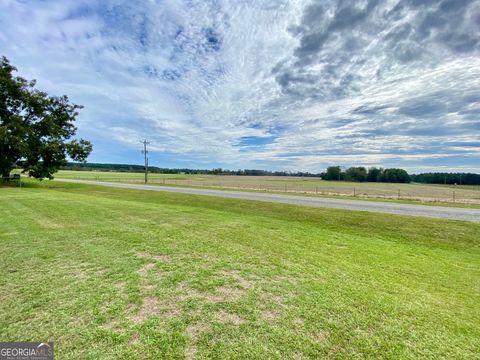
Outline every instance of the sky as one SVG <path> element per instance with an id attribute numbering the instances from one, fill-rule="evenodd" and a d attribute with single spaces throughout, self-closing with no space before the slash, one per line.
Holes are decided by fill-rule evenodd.
<path id="1" fill-rule="evenodd" d="M 141 139 L 150 140 L 150 165 L 173 167 L 282 170 L 319 172 L 331 165 L 401 167 L 411 172 L 434 171 L 480 171 L 480 0 L 367 0 L 351 1 L 329 0 L 213 0 L 138 0 L 0 0 L 0 55 L 6 56 L 18 69 L 18 75 L 38 80 L 37 87 L 53 95 L 67 94 L 73 103 L 84 105 L 77 120 L 78 135 L 92 141 L 94 149 L 89 162 L 143 164 Z"/>

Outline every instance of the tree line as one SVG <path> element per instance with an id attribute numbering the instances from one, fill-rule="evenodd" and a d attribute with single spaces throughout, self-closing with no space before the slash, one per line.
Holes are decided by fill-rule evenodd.
<path id="1" fill-rule="evenodd" d="M 253 169 L 244 169 L 232 170 L 219 168 L 209 169 L 174 168 L 164 168 L 153 166 L 149 166 L 148 169 L 150 173 L 175 174 L 192 174 L 215 175 L 229 175 L 252 176 L 290 176 L 313 177 L 319 177 L 320 174 L 305 172 L 273 171 Z M 75 163 L 71 162 L 66 165 L 58 167 L 61 170 L 94 171 L 136 172 L 144 172 L 144 165 L 119 164 L 97 163 Z"/>
<path id="2" fill-rule="evenodd" d="M 421 183 L 438 184 L 447 184 L 470 185 L 480 185 L 480 174 L 470 173 L 446 173 L 436 172 L 434 173 L 427 173 L 412 175 L 411 176 L 412 181 Z"/>
<path id="3" fill-rule="evenodd" d="M 361 167 L 351 167 L 343 170 L 341 166 L 329 166 L 325 172 L 317 173 L 304 172 L 274 171 L 250 169 L 229 170 L 220 168 L 210 169 L 168 168 L 163 168 L 151 166 L 148 171 L 152 173 L 176 174 L 230 175 L 249 176 L 288 176 L 311 177 L 319 177 L 324 180 L 337 181 L 372 182 L 405 183 L 414 182 L 421 183 L 480 185 L 480 175 L 471 173 L 425 173 L 412 175 L 408 174 L 406 170 L 398 168 L 381 168 L 373 167 L 369 168 Z M 140 165 L 116 164 L 86 163 L 68 163 L 68 165 L 60 167 L 60 169 L 67 170 L 100 171 L 135 172 L 140 172 L 144 171 L 144 166 Z"/>

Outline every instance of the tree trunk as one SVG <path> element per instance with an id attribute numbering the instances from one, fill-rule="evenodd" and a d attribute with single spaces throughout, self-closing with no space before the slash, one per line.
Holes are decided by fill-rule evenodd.
<path id="1" fill-rule="evenodd" d="M 7 168 L 9 169 L 1 169 L 1 172 L 3 180 L 8 180 L 8 179 L 10 176 L 11 168 Z"/>

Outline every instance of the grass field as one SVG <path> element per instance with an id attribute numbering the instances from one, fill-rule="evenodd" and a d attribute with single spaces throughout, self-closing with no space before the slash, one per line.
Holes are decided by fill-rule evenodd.
<path id="1" fill-rule="evenodd" d="M 149 183 L 154 184 L 232 189 L 259 190 L 276 192 L 299 193 L 312 195 L 345 196 L 355 196 L 359 198 L 366 198 L 396 200 L 412 200 L 434 202 L 460 203 L 480 205 L 480 186 L 413 184 L 371 183 L 365 183 L 326 181 L 316 178 L 261 176 L 188 175 L 176 174 L 149 174 Z M 82 171 L 61 171 L 56 174 L 58 178 L 140 183 L 144 181 L 144 173 L 138 173 Z"/>
<path id="2" fill-rule="evenodd" d="M 57 359 L 208 358 L 252 359 L 257 358 L 398 358 L 467 359 L 478 358 L 480 329 L 480 224 L 224 199 L 218 198 L 109 188 L 45 181 L 39 184 L 29 181 L 26 188 L 0 188 L 0 341 L 54 341 Z"/>

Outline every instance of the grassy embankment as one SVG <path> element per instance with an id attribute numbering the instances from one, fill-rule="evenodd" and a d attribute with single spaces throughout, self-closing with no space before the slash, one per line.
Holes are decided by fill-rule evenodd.
<path id="1" fill-rule="evenodd" d="M 226 358 L 309 358 L 330 357 L 353 358 L 473 358 L 478 355 L 480 332 L 480 224 L 224 199 L 47 182 L 39 184 L 28 182 L 28 188 L 0 188 L 0 341 L 55 340 L 57 356 L 62 359 L 219 357 Z"/>

